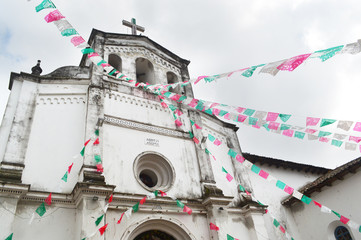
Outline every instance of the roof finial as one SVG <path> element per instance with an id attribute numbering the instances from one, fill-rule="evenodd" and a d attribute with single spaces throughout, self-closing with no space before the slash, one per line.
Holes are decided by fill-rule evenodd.
<path id="1" fill-rule="evenodd" d="M 40 75 L 42 72 L 42 70 L 40 66 L 41 60 L 38 60 L 37 65 L 31 68 L 33 69 L 31 69 L 32 73 L 31 74 L 40 76 Z"/>

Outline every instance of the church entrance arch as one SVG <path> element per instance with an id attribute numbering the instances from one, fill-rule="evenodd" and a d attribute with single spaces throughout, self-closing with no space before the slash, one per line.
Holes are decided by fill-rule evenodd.
<path id="1" fill-rule="evenodd" d="M 126 230 L 124 235 L 121 238 L 121 240 L 195 240 L 195 238 L 185 227 L 182 223 L 178 222 L 173 219 L 169 220 L 159 219 L 151 219 L 147 218 L 140 222 L 133 224 Z"/>

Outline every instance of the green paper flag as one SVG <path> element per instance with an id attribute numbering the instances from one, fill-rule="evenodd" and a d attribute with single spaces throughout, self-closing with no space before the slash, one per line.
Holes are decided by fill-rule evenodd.
<path id="1" fill-rule="evenodd" d="M 361 233 L 361 225 L 359 228 L 359 232 Z"/>
<path id="2" fill-rule="evenodd" d="M 323 137 L 333 134 L 331 132 L 319 131 L 318 137 Z"/>
<path id="3" fill-rule="evenodd" d="M 184 207 L 184 205 L 181 201 L 177 200 L 176 199 L 177 206 L 183 209 Z"/>
<path id="4" fill-rule="evenodd" d="M 96 136 L 99 136 L 99 129 L 96 129 L 94 133 L 95 133 Z"/>
<path id="5" fill-rule="evenodd" d="M 255 110 L 251 109 L 246 109 L 243 114 L 248 116 L 252 116 L 254 114 Z"/>
<path id="6" fill-rule="evenodd" d="M 214 76 L 209 76 L 204 78 L 205 82 L 211 82 L 219 78 L 220 75 L 212 75 Z"/>
<path id="7" fill-rule="evenodd" d="M 86 240 L 86 238 L 81 239 L 84 240 Z"/>
<path id="8" fill-rule="evenodd" d="M 235 150 L 229 149 L 228 154 L 230 156 L 234 158 L 236 158 L 237 154 L 237 152 L 233 151 Z"/>
<path id="9" fill-rule="evenodd" d="M 332 145 L 339 147 L 341 146 L 343 142 L 338 140 L 332 139 Z"/>
<path id="10" fill-rule="evenodd" d="M 84 146 L 80 153 L 82 157 L 83 155 L 84 157 L 85 150 L 85 146 Z"/>
<path id="11" fill-rule="evenodd" d="M 231 236 L 227 234 L 227 240 L 234 240 L 234 237 Z"/>
<path id="12" fill-rule="evenodd" d="M 154 193 L 155 197 L 159 196 L 158 195 L 158 190 L 155 190 Z"/>
<path id="13" fill-rule="evenodd" d="M 12 240 L 13 233 L 12 233 L 4 240 Z"/>
<path id="14" fill-rule="evenodd" d="M 52 1 L 48 0 L 44 0 L 42 3 L 37 6 L 36 6 L 35 10 L 36 8 L 36 12 L 38 12 L 44 9 L 49 8 L 56 8 L 56 7 Z"/>
<path id="15" fill-rule="evenodd" d="M 173 111 L 175 111 L 177 109 L 174 105 L 170 104 L 167 106 Z"/>
<path id="16" fill-rule="evenodd" d="M 222 172 L 228 173 L 224 168 L 223 166 L 222 168 Z"/>
<path id="17" fill-rule="evenodd" d="M 310 204 L 312 200 L 313 199 L 311 199 L 308 197 L 304 195 L 303 195 L 301 199 L 301 201 L 307 204 Z"/>
<path id="18" fill-rule="evenodd" d="M 259 173 L 261 169 L 257 166 L 253 164 L 251 170 L 252 171 L 257 174 Z"/>
<path id="19" fill-rule="evenodd" d="M 170 97 L 171 93 L 172 92 L 165 92 L 163 95 L 168 98 Z"/>
<path id="20" fill-rule="evenodd" d="M 182 96 L 176 101 L 180 103 L 187 98 L 186 96 Z"/>
<path id="21" fill-rule="evenodd" d="M 110 72 L 109 73 L 108 75 L 112 76 L 114 74 L 116 74 L 114 73 L 118 70 L 114 69 Z"/>
<path id="22" fill-rule="evenodd" d="M 342 45 L 340 46 L 334 47 L 323 50 L 315 51 L 315 53 L 320 53 L 321 55 L 317 57 L 320 58 L 322 62 L 323 62 L 334 56 L 338 51 L 341 51 L 344 46 Z"/>
<path id="23" fill-rule="evenodd" d="M 241 185 L 239 185 L 239 188 L 241 192 L 245 192 L 245 188 Z"/>
<path id="24" fill-rule="evenodd" d="M 214 114 L 213 113 L 211 108 L 208 109 L 204 111 L 204 112 L 210 115 Z"/>
<path id="25" fill-rule="evenodd" d="M 62 180 L 65 182 L 67 182 L 68 174 L 68 173 L 67 171 L 61 179 Z"/>
<path id="26" fill-rule="evenodd" d="M 220 110 L 219 116 L 223 116 L 227 114 L 229 112 L 222 110 Z"/>
<path id="27" fill-rule="evenodd" d="M 195 122 L 191 120 L 190 120 L 192 127 L 195 123 Z"/>
<path id="28" fill-rule="evenodd" d="M 215 137 L 209 134 L 208 135 L 208 139 L 212 142 L 216 141 L 215 140 Z"/>
<path id="29" fill-rule="evenodd" d="M 279 114 L 280 119 L 284 122 L 288 121 L 291 116 L 292 115 L 284 114 Z"/>
<path id="30" fill-rule="evenodd" d="M 291 128 L 291 126 L 287 124 L 281 124 L 280 130 L 287 130 Z"/>
<path id="31" fill-rule="evenodd" d="M 101 60 L 98 64 L 97 62 L 97 66 L 99 66 L 104 63 L 108 63 L 104 60 Z"/>
<path id="32" fill-rule="evenodd" d="M 78 34 L 78 33 L 75 29 L 71 28 L 72 29 L 65 29 L 65 30 L 61 32 L 61 35 L 66 37 Z M 84 48 L 83 50 L 80 50 L 84 53 L 82 54 L 86 54 L 82 51 L 85 50 Z M 93 51 L 94 53 L 94 50 Z"/>
<path id="33" fill-rule="evenodd" d="M 190 138 L 193 138 L 194 136 L 192 132 L 190 130 L 189 132 Z"/>
<path id="34" fill-rule="evenodd" d="M 44 202 L 36 209 L 36 213 L 38 213 L 41 218 L 46 212 L 46 210 Z"/>
<path id="35" fill-rule="evenodd" d="M 101 160 L 101 156 L 99 155 L 94 155 L 95 162 L 97 163 L 101 163 L 102 161 Z"/>
<path id="36" fill-rule="evenodd" d="M 278 180 L 276 184 L 277 187 L 283 190 L 285 188 L 286 184 L 279 180 Z"/>
<path id="37" fill-rule="evenodd" d="M 268 131 L 270 131 L 270 130 L 267 123 L 262 126 Z"/>
<path id="38" fill-rule="evenodd" d="M 208 154 L 210 154 L 209 150 L 206 148 L 205 147 L 205 152 Z"/>
<path id="39" fill-rule="evenodd" d="M 294 137 L 301 139 L 303 139 L 305 135 L 305 133 L 297 131 L 296 130 Z"/>
<path id="40" fill-rule="evenodd" d="M 326 126 L 331 124 L 337 121 L 333 119 L 322 119 L 320 125 L 320 127 Z"/>
<path id="41" fill-rule="evenodd" d="M 256 125 L 258 120 L 257 118 L 249 117 L 249 124 L 252 125 Z"/>
<path id="42" fill-rule="evenodd" d="M 104 216 L 105 215 L 101 215 L 101 216 L 97 218 L 96 222 L 95 223 L 97 227 L 101 222 Z"/>
<path id="43" fill-rule="evenodd" d="M 244 71 L 241 75 L 247 77 L 251 77 L 256 69 L 259 67 L 266 65 L 264 64 L 259 64 L 261 65 L 253 66 Z"/>
<path id="44" fill-rule="evenodd" d="M 275 218 L 273 222 L 273 223 L 275 227 L 278 227 L 280 224 Z"/>
<path id="45" fill-rule="evenodd" d="M 139 202 L 132 207 L 134 212 L 137 212 L 139 209 Z"/>
<path id="46" fill-rule="evenodd" d="M 340 218 L 341 218 L 341 215 L 338 213 L 332 210 L 333 213 Z"/>

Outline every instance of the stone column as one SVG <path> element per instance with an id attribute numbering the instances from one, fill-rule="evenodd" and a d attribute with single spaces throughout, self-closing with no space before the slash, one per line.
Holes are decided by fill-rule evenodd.
<path id="1" fill-rule="evenodd" d="M 249 227 L 250 235 L 252 240 L 256 240 L 269 239 L 267 231 L 264 220 L 263 215 L 265 211 L 265 207 L 247 205 L 243 207 L 243 210 L 245 210 L 245 216 L 246 222 Z"/>

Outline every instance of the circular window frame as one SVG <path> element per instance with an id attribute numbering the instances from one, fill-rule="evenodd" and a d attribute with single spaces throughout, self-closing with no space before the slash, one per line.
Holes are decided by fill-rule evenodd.
<path id="1" fill-rule="evenodd" d="M 146 151 L 138 155 L 135 160 L 133 164 L 133 170 L 134 176 L 140 185 L 145 189 L 150 192 L 157 190 L 168 191 L 174 184 L 176 176 L 174 168 L 170 161 L 163 155 L 157 152 L 150 151 Z M 144 170 L 153 172 L 157 178 L 157 182 L 155 186 L 151 187 L 147 186 L 140 178 L 140 173 L 146 171 Z M 150 161 L 150 158 L 146 157 L 149 156 L 154 155 L 158 161 Z M 165 171 L 163 168 L 161 167 L 165 167 Z"/>

